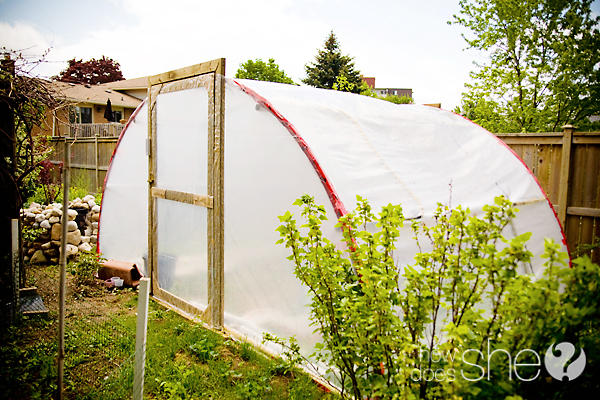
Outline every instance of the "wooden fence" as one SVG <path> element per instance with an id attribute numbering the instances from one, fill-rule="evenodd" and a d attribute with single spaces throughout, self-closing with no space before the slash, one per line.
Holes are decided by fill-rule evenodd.
<path id="1" fill-rule="evenodd" d="M 125 124 L 115 123 L 73 123 L 71 124 L 56 124 L 58 131 L 53 134 L 55 136 L 75 138 L 114 137 L 118 138 L 125 126 Z"/>
<path id="2" fill-rule="evenodd" d="M 600 263 L 600 249 L 594 250 L 580 251 L 587 245 L 593 244 L 600 235 L 600 132 L 585 133 L 576 131 L 572 126 L 565 126 L 563 132 L 541 133 L 495 134 L 502 140 L 522 159 L 535 176 L 553 204 L 565 231 L 570 251 L 573 255 L 582 254 L 589 254 L 595 262 Z M 72 181 L 75 185 L 86 186 L 89 192 L 93 193 L 102 188 L 111 158 L 117 143 L 118 137 L 97 137 L 68 139 L 71 144 L 71 153 Z M 63 161 L 62 138 L 52 139 L 56 149 L 51 159 L 56 162 Z"/>
<path id="3" fill-rule="evenodd" d="M 87 138 L 67 139 L 71 145 L 71 185 L 86 188 L 89 193 L 95 193 L 103 188 L 104 181 L 112 155 L 117 145 L 118 137 L 99 137 L 95 137 Z M 63 162 L 63 138 L 52 138 L 51 141 L 55 149 L 51 157 L 51 161 L 55 163 Z"/>
<path id="4" fill-rule="evenodd" d="M 536 177 L 556 210 L 566 235 L 571 255 L 589 254 L 596 263 L 600 262 L 600 249 L 583 250 L 595 241 L 600 235 L 600 132 L 587 133 L 577 132 L 573 126 L 568 125 L 563 128 L 563 132 L 545 133 L 495 134 L 502 140 L 522 159 Z"/>

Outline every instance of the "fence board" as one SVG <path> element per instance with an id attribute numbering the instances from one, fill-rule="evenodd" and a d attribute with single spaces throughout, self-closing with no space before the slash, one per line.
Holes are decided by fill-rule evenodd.
<path id="1" fill-rule="evenodd" d="M 554 133 L 495 134 L 501 139 L 520 157 L 533 173 L 555 208 L 559 209 L 559 193 L 561 186 L 567 189 L 566 205 L 560 205 L 567 208 L 564 230 L 571 253 L 575 255 L 580 246 L 594 243 L 594 238 L 600 237 L 600 132 L 573 132 L 570 153 L 565 155 L 571 160 L 569 166 L 563 166 L 563 139 L 566 132 L 552 132 Z M 600 262 L 600 249 L 584 251 L 591 256 L 594 262 Z M 565 176 L 561 177 L 561 167 L 569 167 L 568 184 L 564 182 Z"/>
<path id="2" fill-rule="evenodd" d="M 72 182 L 74 186 L 80 186 L 86 189 L 90 193 L 97 193 L 98 190 L 102 190 L 107 171 L 111 160 L 112 155 L 116 147 L 118 139 L 117 137 L 94 137 L 86 138 L 68 139 L 71 144 L 71 157 Z M 55 150 L 49 159 L 54 162 L 61 162 L 63 157 L 62 143 L 63 138 L 52 138 L 51 142 Z"/>

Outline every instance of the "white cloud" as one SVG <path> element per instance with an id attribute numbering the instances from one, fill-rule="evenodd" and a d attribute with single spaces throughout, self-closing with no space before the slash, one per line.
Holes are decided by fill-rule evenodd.
<path id="1" fill-rule="evenodd" d="M 217 2 L 170 0 L 167 5 L 159 0 L 111 0 L 111 12 L 96 15 L 96 23 L 87 30 L 74 27 L 73 16 L 65 17 L 57 10 L 56 15 L 38 16 L 38 26 L 28 22 L 0 23 L 2 42 L 23 48 L 36 44 L 38 54 L 53 44 L 49 59 L 63 62 L 46 64 L 40 68 L 49 76 L 58 74 L 66 65 L 66 60 L 76 57 L 86 60 L 104 55 L 118 61 L 126 78 L 134 78 L 158 73 L 222 57 L 227 58 L 227 75 L 233 77 L 240 63 L 249 59 L 273 57 L 289 76 L 298 81 L 305 76 L 304 65 L 313 61 L 331 29 L 338 35 L 343 52 L 354 57 L 357 67 L 367 76 L 376 76 L 378 86 L 412 88 L 417 102 L 442 102 L 443 108 L 452 108 L 457 105 L 471 66 L 469 57 L 462 50 L 464 44 L 458 27 L 445 24 L 457 7 L 456 2 L 424 0 L 418 3 L 402 1 L 374 0 L 367 4 L 355 1 L 297 0 L 224 0 Z M 91 8 L 81 11 L 82 18 L 89 18 Z M 50 29 L 59 27 L 61 34 L 55 36 Z"/>

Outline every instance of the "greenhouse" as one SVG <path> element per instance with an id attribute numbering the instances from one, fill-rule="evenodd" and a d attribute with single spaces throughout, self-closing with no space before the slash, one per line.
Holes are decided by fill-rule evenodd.
<path id="1" fill-rule="evenodd" d="M 375 213 L 389 203 L 402 205 L 405 218 L 430 221 L 438 203 L 467 208 L 476 214 L 502 194 L 521 209 L 505 233 L 507 237 L 533 232 L 527 248 L 536 256 L 530 265 L 523 265 L 523 272 L 541 275 L 544 237 L 565 244 L 564 237 L 554 211 L 538 183 L 522 161 L 494 135 L 454 113 L 422 105 L 398 105 L 361 95 L 302 86 L 224 78 L 223 59 L 149 78 L 149 95 L 129 121 L 120 138 L 107 176 L 100 220 L 99 249 L 106 258 L 134 263 L 146 274 L 153 277 L 153 295 L 191 315 L 259 342 L 264 331 L 285 337 L 294 335 L 307 352 L 317 340 L 310 325 L 307 290 L 294 275 L 289 250 L 277 244 L 279 216 L 290 210 L 299 218 L 299 208 L 291 204 L 305 193 L 326 207 L 329 218 L 322 227 L 327 237 L 340 241 L 342 236 L 335 220 L 355 208 L 357 194 L 369 200 Z M 404 225 L 395 255 L 398 266 L 411 264 L 417 250 L 409 224 Z"/>

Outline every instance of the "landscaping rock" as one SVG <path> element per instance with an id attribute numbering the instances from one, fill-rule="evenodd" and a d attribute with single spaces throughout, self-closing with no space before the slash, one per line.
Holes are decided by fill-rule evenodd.
<path id="1" fill-rule="evenodd" d="M 77 246 L 81 243 L 81 234 L 80 232 L 77 228 L 76 230 L 72 231 L 67 234 L 67 243 Z"/>
<path id="2" fill-rule="evenodd" d="M 92 247 L 89 243 L 84 243 L 86 242 L 82 243 L 78 246 L 79 251 L 91 251 Z"/>
<path id="3" fill-rule="evenodd" d="M 52 225 L 51 232 L 51 240 L 56 241 L 60 241 L 61 236 L 62 232 L 62 225 L 59 223 L 54 223 L 56 224 Z"/>
<path id="4" fill-rule="evenodd" d="M 78 230 L 78 227 L 76 222 L 74 221 L 68 221 L 67 224 L 67 231 L 70 232 L 77 230 Z"/>
<path id="5" fill-rule="evenodd" d="M 46 256 L 43 251 L 44 250 L 37 250 L 32 256 L 30 260 L 31 264 L 45 264 L 49 261 L 48 260 Z"/>

